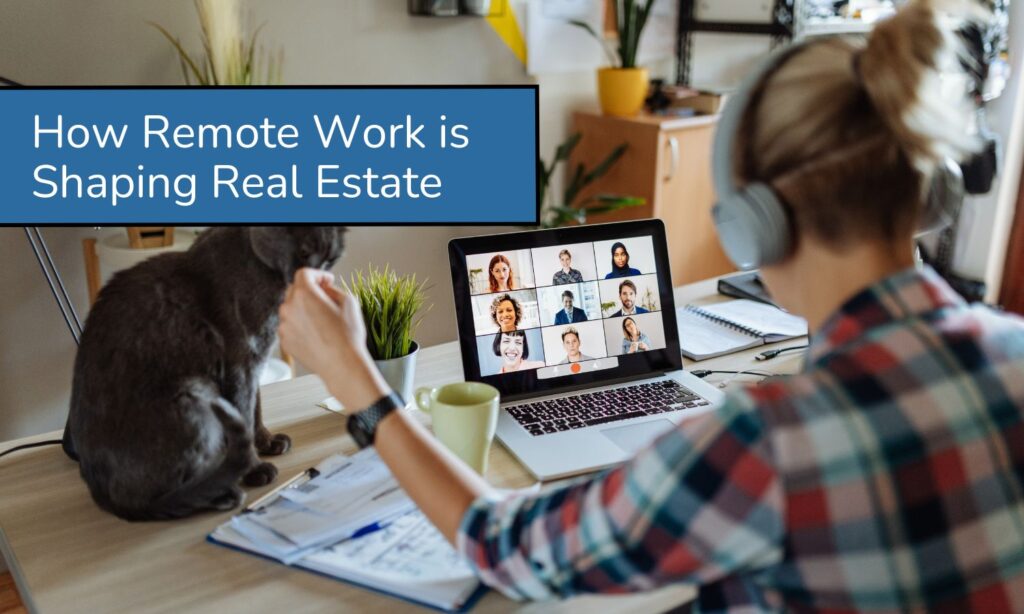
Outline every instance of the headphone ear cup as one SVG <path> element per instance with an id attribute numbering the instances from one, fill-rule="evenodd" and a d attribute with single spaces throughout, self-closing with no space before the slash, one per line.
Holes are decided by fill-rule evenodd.
<path id="1" fill-rule="evenodd" d="M 759 227 L 758 236 L 760 244 L 761 258 L 761 265 L 769 264 L 775 264 L 782 261 L 790 252 L 791 246 L 790 228 L 786 211 L 776 194 L 768 185 L 761 183 L 753 183 L 745 187 L 744 194 L 748 201 L 750 208 L 756 216 Z"/>
<path id="2" fill-rule="evenodd" d="M 761 183 L 751 183 L 730 197 L 719 201 L 713 209 L 712 214 L 723 250 L 733 263 L 741 270 L 750 270 L 765 264 L 773 264 L 782 260 L 787 254 L 791 245 L 786 212 L 770 187 Z"/>
<path id="3" fill-rule="evenodd" d="M 755 223 L 746 209 L 746 205 L 740 194 L 734 194 L 730 197 L 719 201 L 712 209 L 712 216 L 719 238 L 719 242 L 727 256 L 739 270 L 748 270 L 756 268 L 760 265 L 760 251 L 757 241 Z"/>
<path id="4" fill-rule="evenodd" d="M 953 223 L 961 210 L 965 194 L 965 186 L 963 174 L 958 164 L 950 158 L 946 158 L 934 171 L 924 203 L 916 232 L 917 237 L 942 229 Z"/>

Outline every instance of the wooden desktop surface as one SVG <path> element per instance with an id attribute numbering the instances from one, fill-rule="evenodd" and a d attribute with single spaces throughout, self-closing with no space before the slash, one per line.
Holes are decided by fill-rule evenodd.
<path id="1" fill-rule="evenodd" d="M 140 611 L 197 612 L 263 611 L 270 612 L 391 612 L 421 609 L 416 606 L 360 588 L 207 543 L 205 536 L 234 513 L 209 513 L 181 521 L 133 523 L 123 521 L 96 508 L 78 474 L 77 466 L 56 446 L 19 452 L 0 460 L 0 546 L 29 612 L 136 612 Z M 263 387 L 264 418 L 271 429 L 288 433 L 294 442 L 290 452 L 274 460 L 280 471 L 278 483 L 334 453 L 352 453 L 356 448 L 344 429 L 344 418 L 314 405 L 328 394 L 315 375 Z M 614 612 L 663 611 L 693 598 L 694 588 L 681 584 L 638 596 L 584 596 L 554 603 L 516 603 L 491 590 L 472 611 L 476 612 Z M 462 379 L 458 345 L 452 342 L 420 350 L 415 385 L 437 385 Z M 798 371 L 801 358 L 791 353 L 761 364 L 752 357 L 760 350 L 753 350 L 698 363 L 700 368 L 721 369 L 762 368 L 779 374 Z M 492 448 L 487 479 L 497 487 L 514 488 L 533 484 L 533 477 L 497 442 Z M 676 288 L 676 305 L 713 303 L 725 299 L 715 294 L 715 279 Z M 26 442 L 60 437 L 57 432 L 0 444 L 0 451 Z M 250 490 L 249 501 L 271 488 Z M 708 381 L 722 381 L 729 376 L 711 376 Z"/>

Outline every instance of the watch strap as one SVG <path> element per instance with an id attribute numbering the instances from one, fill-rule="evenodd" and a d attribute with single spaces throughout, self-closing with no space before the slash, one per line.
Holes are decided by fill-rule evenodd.
<path id="1" fill-rule="evenodd" d="M 404 401 L 396 392 L 391 391 L 363 410 L 349 417 L 347 428 L 349 433 L 361 449 L 374 445 L 376 433 L 379 423 L 389 414 L 397 409 L 404 407 Z"/>

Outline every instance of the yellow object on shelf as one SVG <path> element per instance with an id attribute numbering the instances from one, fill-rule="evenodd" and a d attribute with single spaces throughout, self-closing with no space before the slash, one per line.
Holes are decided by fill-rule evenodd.
<path id="1" fill-rule="evenodd" d="M 525 40 L 509 0 L 493 0 L 489 13 L 486 19 L 489 24 L 518 59 L 525 65 L 527 61 L 527 49 Z"/>
<path id="2" fill-rule="evenodd" d="M 637 115 L 643 107 L 644 101 L 648 92 L 648 73 L 646 68 L 617 68 L 607 67 L 598 70 L 598 93 L 601 108 L 604 114 L 625 117 L 629 117 Z"/>

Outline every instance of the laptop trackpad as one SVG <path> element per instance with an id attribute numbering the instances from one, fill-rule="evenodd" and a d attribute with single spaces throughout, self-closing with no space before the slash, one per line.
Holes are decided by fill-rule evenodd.
<path id="1" fill-rule="evenodd" d="M 601 433 L 626 452 L 632 455 L 647 445 L 657 436 L 673 427 L 674 423 L 666 419 L 659 419 L 637 424 L 624 426 L 602 430 Z"/>

